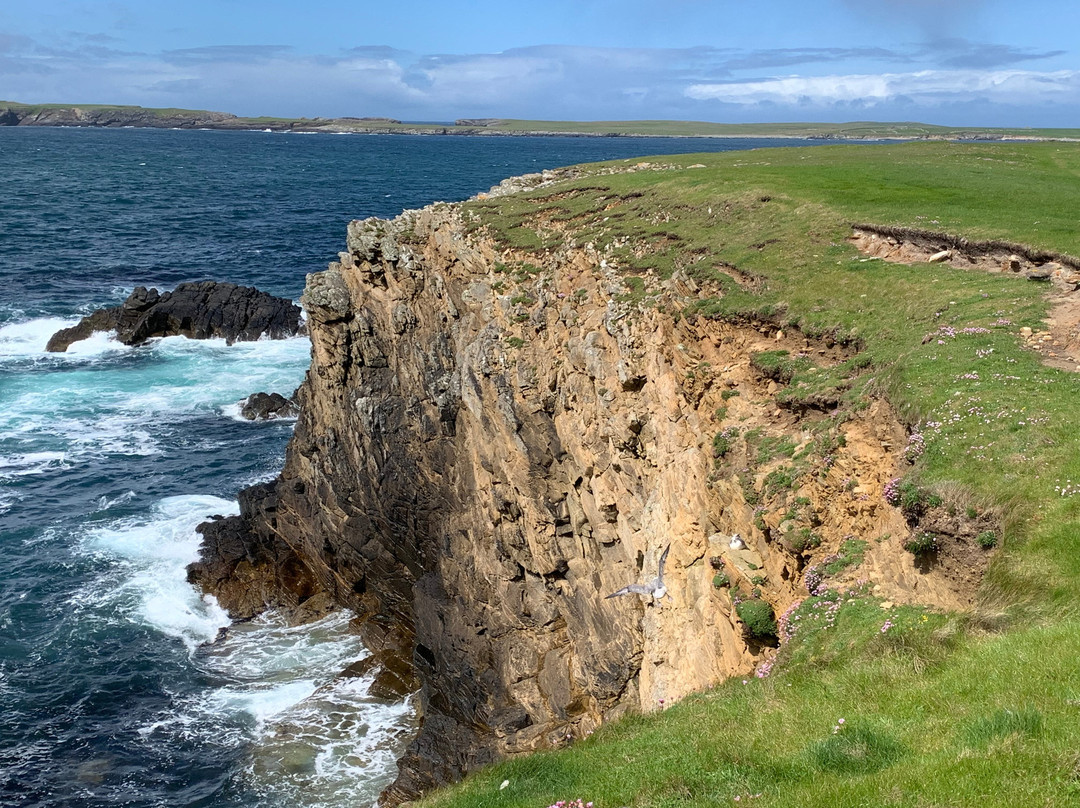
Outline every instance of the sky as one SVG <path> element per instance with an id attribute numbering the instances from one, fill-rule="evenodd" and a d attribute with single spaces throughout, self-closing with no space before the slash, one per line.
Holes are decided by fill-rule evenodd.
<path id="1" fill-rule="evenodd" d="M 1076 0 L 501 0 L 393 0 L 377 3 L 364 0 L 3 0 L 0 4 L 0 99 L 28 103 L 102 103 L 217 110 L 241 114 L 291 117 L 384 116 L 410 121 L 439 121 L 483 117 L 571 120 L 675 119 L 726 122 L 830 121 L 916 121 L 954 126 L 1080 126 L 1080 1 Z"/>

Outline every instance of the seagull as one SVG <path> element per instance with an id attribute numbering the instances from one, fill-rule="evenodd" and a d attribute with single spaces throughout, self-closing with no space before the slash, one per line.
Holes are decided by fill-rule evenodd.
<path id="1" fill-rule="evenodd" d="M 657 576 L 650 582 L 643 584 L 630 584 L 609 595 L 605 599 L 633 593 L 651 596 L 657 602 L 669 593 L 663 581 L 664 565 L 670 548 L 668 544 L 660 558 Z"/>
<path id="2" fill-rule="evenodd" d="M 740 550 L 745 548 L 745 544 L 739 534 L 737 532 L 731 536 L 729 543 L 729 548 L 733 550 Z"/>

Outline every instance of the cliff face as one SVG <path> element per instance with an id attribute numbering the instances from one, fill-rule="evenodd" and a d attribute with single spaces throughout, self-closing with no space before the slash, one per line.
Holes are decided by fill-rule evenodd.
<path id="1" fill-rule="evenodd" d="M 422 727 L 384 798 L 399 802 L 501 756 L 567 743 L 628 710 L 647 711 L 752 668 L 773 651 L 745 633 L 733 610 L 733 591 L 765 599 L 778 613 L 804 594 L 803 571 L 853 537 L 869 538 L 865 564 L 880 595 L 897 600 L 964 606 L 967 585 L 947 558 L 928 571 L 900 548 L 909 528 L 899 511 L 884 504 L 881 492 L 899 464 L 907 437 L 883 402 L 872 402 L 834 425 L 822 411 L 778 404 L 779 383 L 750 359 L 759 352 L 786 349 L 826 368 L 846 358 L 843 348 L 784 333 L 771 324 L 679 319 L 666 314 L 700 291 L 677 273 L 655 307 L 639 306 L 603 255 L 571 241 L 536 265 L 468 229 L 458 207 L 438 205 L 393 220 L 352 222 L 342 259 L 309 279 L 303 299 L 313 344 L 312 366 L 300 392 L 301 416 L 278 483 L 244 500 L 244 516 L 207 526 L 206 560 L 191 573 L 237 615 L 257 610 L 259 601 L 294 606 L 318 593 L 357 611 L 371 650 L 413 661 L 421 684 Z M 649 580 L 669 545 L 665 579 L 671 597 L 655 603 L 638 596 L 604 598 L 627 583 Z M 745 549 L 728 547 L 733 532 L 744 537 Z M 764 445 L 788 447 L 772 457 Z M 794 479 L 777 486 L 779 470 Z"/>

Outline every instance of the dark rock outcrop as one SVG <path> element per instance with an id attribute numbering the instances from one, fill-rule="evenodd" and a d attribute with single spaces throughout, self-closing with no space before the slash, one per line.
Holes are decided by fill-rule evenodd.
<path id="1" fill-rule="evenodd" d="M 99 331 L 116 331 L 118 340 L 129 345 L 137 345 L 155 337 L 180 335 L 195 339 L 224 338 L 228 342 L 256 340 L 264 336 L 276 339 L 294 336 L 302 330 L 301 309 L 291 301 L 273 296 L 254 288 L 219 282 L 180 283 L 172 292 L 159 293 L 156 289 L 137 288 L 121 306 L 97 310 L 72 327 L 60 330 L 50 338 L 45 350 L 52 352 L 64 352 L 74 342 L 84 339 Z"/>
<path id="2" fill-rule="evenodd" d="M 299 411 L 295 398 L 295 392 L 293 397 L 287 398 L 277 393 L 258 392 L 251 395 L 241 402 L 241 416 L 248 420 L 269 420 L 296 417 Z"/>
<path id="3" fill-rule="evenodd" d="M 275 533 L 277 500 L 273 484 L 262 484 L 243 490 L 240 495 L 241 515 L 216 519 L 200 524 L 197 529 L 204 537 L 205 551 L 199 561 L 188 566 L 188 581 L 215 595 L 234 620 L 250 619 L 270 607 L 284 609 L 295 623 L 304 622 L 323 616 L 334 607 L 306 563 Z"/>

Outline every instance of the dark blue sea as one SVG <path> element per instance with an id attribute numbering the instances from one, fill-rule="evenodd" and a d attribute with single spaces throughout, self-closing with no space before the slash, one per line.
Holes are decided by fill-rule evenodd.
<path id="1" fill-rule="evenodd" d="M 389 779 L 414 722 L 412 705 L 369 698 L 366 680 L 337 675 L 366 653 L 340 614 L 312 626 L 291 629 L 273 616 L 231 627 L 224 640 L 214 643 L 228 616 L 185 582 L 185 566 L 198 555 L 197 524 L 209 515 L 235 513 L 237 490 L 278 472 L 292 423 L 247 423 L 238 416 L 237 400 L 257 390 L 292 392 L 310 360 L 307 339 L 235 344 L 170 338 L 129 349 L 101 334 L 57 356 L 43 353 L 48 336 L 97 307 L 120 303 L 137 284 L 167 289 L 187 280 L 227 280 L 297 299 L 307 273 L 319 271 L 342 249 L 347 221 L 473 195 L 512 175 L 592 160 L 794 144 L 782 141 L 294 135 L 248 132 L 0 128 L 0 431 L 0 804 L 7 806 L 350 806 L 370 804 Z"/>

